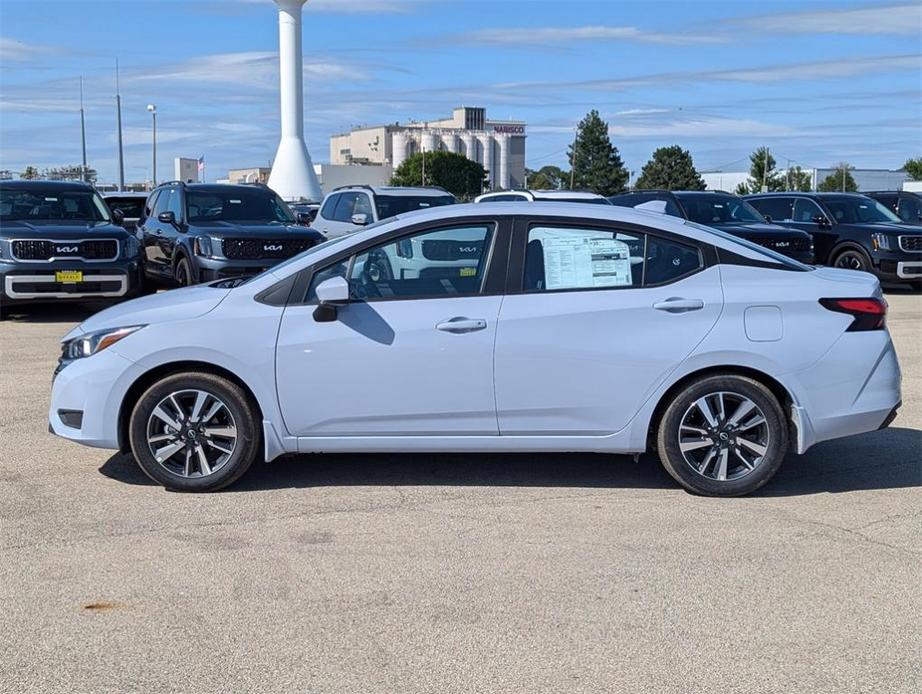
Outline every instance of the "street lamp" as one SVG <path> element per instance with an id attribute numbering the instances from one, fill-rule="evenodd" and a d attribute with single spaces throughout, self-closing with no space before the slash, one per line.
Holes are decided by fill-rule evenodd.
<path id="1" fill-rule="evenodd" d="M 157 158 L 156 135 L 156 116 L 157 114 L 156 105 L 152 104 L 147 104 L 147 111 L 151 113 L 152 117 L 152 188 L 157 186 Z"/>

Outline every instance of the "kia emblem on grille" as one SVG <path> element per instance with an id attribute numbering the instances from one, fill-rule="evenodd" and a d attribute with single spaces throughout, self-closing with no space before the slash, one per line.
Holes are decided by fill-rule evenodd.
<path id="1" fill-rule="evenodd" d="M 779 241 L 774 244 L 778 247 L 787 247 L 790 245 L 789 242 L 783 241 Z"/>
<path id="2" fill-rule="evenodd" d="M 61 254 L 69 254 L 76 253 L 80 250 L 78 246 L 55 246 L 55 252 Z"/>
<path id="3" fill-rule="evenodd" d="M 477 247 L 465 247 L 461 246 L 459 250 L 464 253 L 472 253 L 477 251 Z"/>
<path id="4" fill-rule="evenodd" d="M 269 245 L 264 245 L 263 249 L 266 251 L 281 251 L 283 247 L 281 244 L 276 245 L 268 244 Z"/>

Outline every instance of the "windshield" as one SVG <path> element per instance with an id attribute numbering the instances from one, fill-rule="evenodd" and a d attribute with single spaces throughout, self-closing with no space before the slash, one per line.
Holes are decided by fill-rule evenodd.
<path id="1" fill-rule="evenodd" d="M 765 223 L 765 219 L 761 216 L 757 210 L 744 200 L 728 195 L 700 194 L 684 194 L 678 197 L 687 214 L 687 219 L 703 225 L 734 223 L 750 224 L 755 223 Z"/>
<path id="2" fill-rule="evenodd" d="M 455 198 L 449 194 L 438 195 L 415 196 L 409 195 L 403 196 L 375 195 L 375 201 L 379 219 L 383 219 L 407 212 L 452 204 L 456 202 Z"/>
<path id="3" fill-rule="evenodd" d="M 49 187 L 46 191 L 39 189 L 0 189 L 0 220 L 6 221 L 23 220 L 33 221 L 46 220 L 74 220 L 94 222 L 110 221 L 110 211 L 102 199 L 95 191 L 81 190 L 62 190 Z"/>
<path id="4" fill-rule="evenodd" d="M 227 191 L 201 191 L 189 190 L 186 195 L 188 212 L 188 222 L 229 221 L 273 221 L 287 223 L 294 223 L 295 219 L 289 208 L 276 194 L 264 189 L 240 190 L 235 188 Z"/>
<path id="5" fill-rule="evenodd" d="M 863 197 L 822 199 L 823 203 L 832 214 L 836 221 L 842 223 L 901 222 L 900 218 L 879 202 L 862 196 Z"/>
<path id="6" fill-rule="evenodd" d="M 141 218 L 145 203 L 145 198 L 141 197 L 113 197 L 109 196 L 104 199 L 110 210 L 120 209 L 126 218 Z"/>

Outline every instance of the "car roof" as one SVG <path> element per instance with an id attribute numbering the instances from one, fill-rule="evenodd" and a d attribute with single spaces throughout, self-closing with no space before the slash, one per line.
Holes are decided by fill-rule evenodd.
<path id="1" fill-rule="evenodd" d="M 452 194 L 442 188 L 432 187 L 392 186 L 380 186 L 355 185 L 351 186 L 344 186 L 334 189 L 331 193 L 336 192 L 368 190 L 377 195 L 408 196 L 448 196 Z"/>
<path id="2" fill-rule="evenodd" d="M 109 191 L 102 194 L 104 198 L 122 197 L 127 198 L 135 197 L 140 198 L 146 198 L 149 196 L 149 192 L 130 191 Z"/>
<path id="3" fill-rule="evenodd" d="M 92 191 L 96 189 L 88 183 L 76 181 L 57 181 L 40 179 L 42 180 L 0 180 L 0 187 L 11 189 L 20 189 L 27 190 L 34 189 L 63 191 L 70 190 L 85 190 Z"/>

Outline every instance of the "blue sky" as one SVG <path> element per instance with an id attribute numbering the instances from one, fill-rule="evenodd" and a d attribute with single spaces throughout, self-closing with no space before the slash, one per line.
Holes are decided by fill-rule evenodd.
<path id="1" fill-rule="evenodd" d="M 677 144 L 690 150 L 700 170 L 744 170 L 752 148 L 769 145 L 783 167 L 789 158 L 803 166 L 825 166 L 844 160 L 861 167 L 898 168 L 907 157 L 922 155 L 922 2 L 875 2 L 700 0 L 695 2 L 536 0 L 309 0 L 304 9 L 305 108 L 308 145 L 315 162 L 328 161 L 328 137 L 353 125 L 445 117 L 455 105 L 485 106 L 491 116 L 528 121 L 527 166 L 566 165 L 565 152 L 576 122 L 591 108 L 600 110 L 629 168 L 638 171 L 657 146 Z M 141 181 L 150 176 L 150 101 L 158 106 L 158 178 L 171 178 L 173 156 L 206 156 L 208 179 L 225 176 L 228 168 L 268 164 L 278 142 L 277 25 L 275 6 L 270 0 L 51 1 L 3 0 L 0 4 L 0 168 L 18 171 L 30 164 L 42 167 L 80 163 L 79 77 L 83 75 L 89 161 L 106 181 L 117 177 L 113 63 L 120 58 L 127 181 Z"/>

